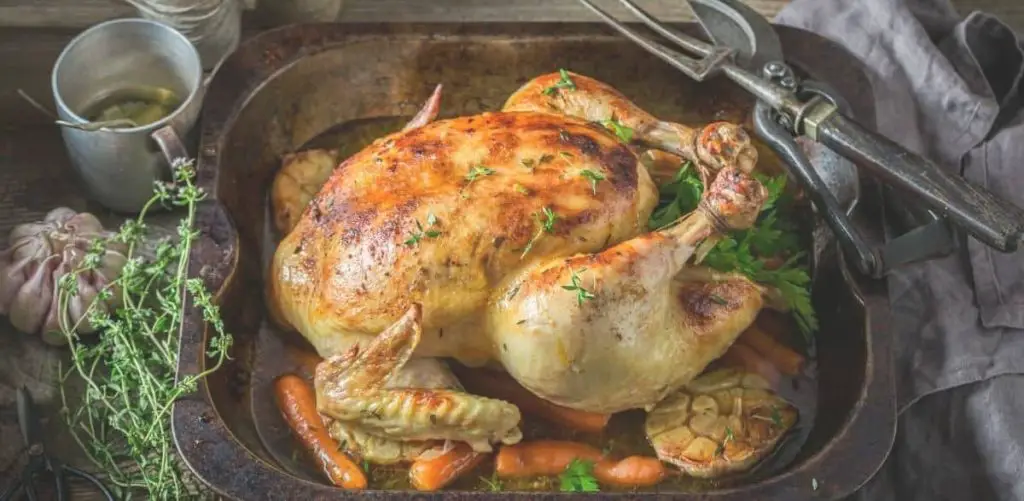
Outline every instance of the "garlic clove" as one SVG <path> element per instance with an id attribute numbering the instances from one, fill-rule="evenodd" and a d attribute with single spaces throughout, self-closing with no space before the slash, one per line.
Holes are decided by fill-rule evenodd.
<path id="1" fill-rule="evenodd" d="M 33 274 L 19 289 L 11 303 L 9 317 L 12 324 L 18 329 L 24 332 L 34 332 L 39 329 L 52 306 L 53 282 L 53 271 L 60 262 L 59 256 L 52 255 L 40 263 Z"/>

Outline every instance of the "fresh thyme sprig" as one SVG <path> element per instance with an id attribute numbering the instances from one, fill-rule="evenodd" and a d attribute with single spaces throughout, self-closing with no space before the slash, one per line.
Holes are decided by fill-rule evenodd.
<path id="1" fill-rule="evenodd" d="M 584 301 L 594 299 L 596 296 L 592 293 L 583 287 L 579 273 L 586 271 L 586 268 L 582 268 L 577 272 L 571 269 L 570 285 L 562 285 L 561 287 L 566 290 L 575 292 L 577 297 L 578 305 L 582 306 Z"/>
<path id="2" fill-rule="evenodd" d="M 417 219 L 415 223 L 417 227 L 418 231 L 409 233 L 410 237 L 403 243 L 409 247 L 417 245 L 424 236 L 428 238 L 436 238 L 440 236 L 441 232 L 435 229 L 429 229 L 425 230 L 421 223 Z M 437 225 L 437 220 L 433 213 L 429 213 L 426 220 L 428 227 L 432 228 Z"/>
<path id="3" fill-rule="evenodd" d="M 485 166 L 481 165 L 476 166 L 472 167 L 465 177 L 470 184 L 482 176 L 488 176 L 494 174 L 495 170 Z"/>
<path id="4" fill-rule="evenodd" d="M 219 369 L 227 358 L 232 342 L 212 297 L 200 278 L 187 277 L 190 248 L 199 234 L 195 229 L 196 206 L 205 195 L 194 183 L 195 173 L 189 160 L 173 164 L 173 182 L 156 184 L 155 194 L 135 219 L 127 220 L 111 239 L 94 242 L 80 266 L 60 279 L 58 301 L 60 327 L 70 346 L 71 368 L 63 372 L 60 390 L 63 405 L 61 412 L 74 438 L 89 458 L 121 492 L 119 497 L 127 499 L 138 493 L 147 499 L 200 499 L 214 497 L 191 474 L 178 457 L 171 432 L 170 413 L 174 401 L 196 390 L 200 380 Z M 75 332 L 82 320 L 72 325 L 67 310 L 77 290 L 78 276 L 96 267 L 103 248 L 112 241 L 128 245 L 127 262 L 118 278 L 101 289 L 97 297 L 116 297 L 118 305 L 112 312 L 98 306 L 103 302 L 93 300 L 82 317 L 99 331 L 95 344 L 84 344 Z M 212 329 L 207 354 L 213 362 L 205 371 L 176 380 L 179 339 L 187 294 Z M 151 259 L 140 256 L 147 234 L 146 214 L 157 204 L 185 209 L 185 215 L 178 227 L 178 239 L 159 242 Z M 65 390 L 74 375 L 86 384 L 82 401 L 73 406 Z"/>
<path id="5" fill-rule="evenodd" d="M 536 234 L 533 236 L 524 249 L 521 255 L 521 259 L 525 257 L 531 250 L 537 240 L 542 237 L 544 233 L 554 233 L 554 225 L 558 216 L 550 207 L 545 207 L 541 210 L 541 214 L 544 218 L 543 222 L 536 212 L 533 216 L 538 223 L 539 228 Z"/>

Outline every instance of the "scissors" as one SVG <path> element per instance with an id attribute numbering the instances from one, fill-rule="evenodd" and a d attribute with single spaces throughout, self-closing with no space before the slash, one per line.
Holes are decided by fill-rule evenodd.
<path id="1" fill-rule="evenodd" d="M 591 0 L 578 0 L 618 32 L 696 81 L 724 75 L 757 98 L 754 117 L 755 132 L 785 161 L 790 173 L 799 181 L 848 256 L 861 272 L 879 278 L 900 265 L 950 255 L 957 247 L 955 232 L 961 229 L 983 243 L 1002 252 L 1015 252 L 1024 238 L 1024 210 L 959 177 L 950 174 L 932 162 L 871 131 L 854 121 L 841 97 L 824 83 L 800 79 L 786 62 L 777 33 L 768 20 L 738 0 L 686 0 L 711 43 L 667 28 L 630 0 L 618 0 L 653 31 L 694 57 L 665 45 L 614 19 Z M 878 248 L 871 247 L 849 220 L 860 189 L 843 192 L 844 185 L 859 184 L 852 161 L 865 168 L 884 182 L 883 188 L 902 225 L 909 230 Z M 825 163 L 808 161 L 806 150 L 817 147 Z M 894 188 L 911 195 L 894 202 Z"/>
<path id="2" fill-rule="evenodd" d="M 93 484 L 108 501 L 116 499 L 103 483 L 93 475 L 69 465 L 63 464 L 46 452 L 42 435 L 41 423 L 32 398 L 26 387 L 23 386 L 17 390 L 16 400 L 19 423 L 29 456 L 28 462 L 19 479 L 15 481 L 13 485 L 0 495 L 0 501 L 11 501 L 17 499 L 25 499 L 36 501 L 38 497 L 35 486 L 36 479 L 46 473 L 53 474 L 57 501 L 67 500 L 65 476 L 74 476 Z M 18 497 L 19 492 L 23 497 Z"/>

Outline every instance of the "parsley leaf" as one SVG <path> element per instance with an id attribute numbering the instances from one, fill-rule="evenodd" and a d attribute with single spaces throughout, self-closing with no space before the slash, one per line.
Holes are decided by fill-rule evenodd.
<path id="1" fill-rule="evenodd" d="M 582 461 L 578 459 L 574 459 L 559 476 L 560 484 L 560 490 L 564 492 L 599 492 L 600 490 L 597 480 L 593 475 L 593 463 L 588 461 Z"/>
<path id="2" fill-rule="evenodd" d="M 622 142 L 627 144 L 631 142 L 633 137 L 634 132 L 633 129 L 621 123 L 614 117 L 601 123 L 608 129 Z"/>
<path id="3" fill-rule="evenodd" d="M 592 187 L 592 191 L 596 196 L 597 186 L 598 182 L 607 179 L 604 175 L 598 172 L 589 169 L 585 169 L 580 172 L 581 176 L 591 181 Z"/>
<path id="4" fill-rule="evenodd" d="M 683 164 L 673 180 L 659 188 L 660 196 L 660 202 L 649 220 L 649 227 L 653 230 L 664 228 L 678 219 L 696 208 L 703 190 L 703 185 L 691 162 L 687 161 Z"/>
<path id="5" fill-rule="evenodd" d="M 801 243 L 798 226 L 786 215 L 790 202 L 785 195 L 786 175 L 770 177 L 754 173 L 755 177 L 765 186 L 768 194 L 764 207 L 756 223 L 749 229 L 737 231 L 721 239 L 708 253 L 703 262 L 708 266 L 722 272 L 739 272 L 760 283 L 775 287 L 793 314 L 800 330 L 807 336 L 818 330 L 818 322 L 811 301 L 809 288 L 811 280 L 802 261 L 805 255 L 801 250 Z M 672 181 L 659 187 L 660 202 L 647 223 L 652 230 L 661 229 L 696 209 L 704 188 L 697 171 L 690 162 L 685 162 Z M 781 266 L 771 268 L 766 265 L 768 258 L 788 257 Z"/>
<path id="6" fill-rule="evenodd" d="M 569 74 L 565 69 L 559 69 L 561 79 L 553 85 L 546 88 L 541 92 L 546 95 L 551 96 L 557 93 L 561 89 L 576 90 L 576 86 Z"/>

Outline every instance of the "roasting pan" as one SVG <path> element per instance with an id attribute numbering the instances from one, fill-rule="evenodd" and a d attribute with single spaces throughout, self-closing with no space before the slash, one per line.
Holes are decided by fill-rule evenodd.
<path id="1" fill-rule="evenodd" d="M 199 393 L 177 403 L 172 414 L 174 435 L 185 462 L 201 479 L 225 497 L 245 500 L 341 499 L 352 495 L 318 480 L 315 471 L 302 471 L 271 451 L 255 417 L 273 398 L 256 361 L 286 361 L 284 340 L 266 328 L 262 293 L 264 262 L 273 245 L 268 239 L 267 192 L 282 157 L 338 123 L 369 117 L 411 116 L 437 82 L 445 85 L 441 117 L 499 109 L 505 98 L 528 78 L 563 67 L 606 81 L 661 118 L 694 123 L 719 118 L 740 120 L 744 117 L 714 115 L 727 102 L 735 109 L 752 109 L 751 99 L 722 78 L 696 84 L 599 24 L 377 24 L 369 25 L 315 24 L 289 26 L 263 33 L 243 43 L 216 74 L 205 101 L 198 158 L 199 184 L 211 195 L 197 212 L 201 235 L 191 254 L 190 271 L 216 292 L 226 325 L 235 338 L 231 362 L 201 385 Z M 643 496 L 690 500 L 769 500 L 838 499 L 865 483 L 884 461 L 895 435 L 895 409 L 891 367 L 888 300 L 884 283 L 860 277 L 840 258 L 829 238 L 815 250 L 814 302 L 822 324 L 817 338 L 818 408 L 805 444 L 785 468 L 751 482 L 699 492 L 645 492 Z M 874 124 L 873 93 L 858 61 L 838 46 L 818 36 L 793 28 L 778 28 L 791 65 L 837 89 L 863 123 Z M 179 376 L 197 373 L 207 364 L 204 347 L 207 335 L 200 312 L 189 304 L 182 336 Z M 364 491 L 361 498 L 507 498 L 544 499 L 567 496 L 561 493 Z M 864 179 L 856 221 L 879 220 L 876 186 Z M 634 493 L 585 494 L 604 499 L 635 498 Z M 677 28 L 698 35 L 696 24 L 680 24 Z"/>

